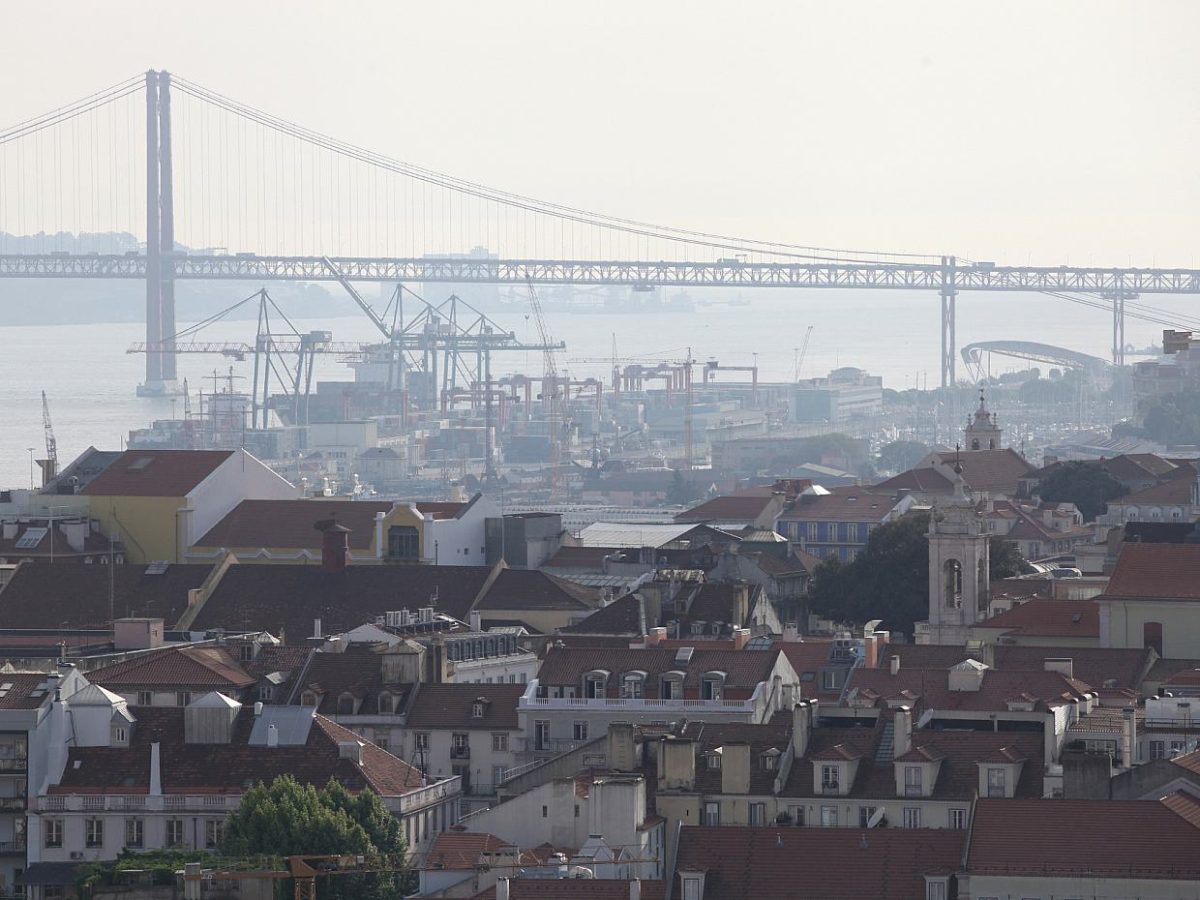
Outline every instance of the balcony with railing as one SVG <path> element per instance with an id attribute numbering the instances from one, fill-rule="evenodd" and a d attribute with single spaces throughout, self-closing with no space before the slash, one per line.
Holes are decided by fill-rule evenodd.
<path id="1" fill-rule="evenodd" d="M 160 812 L 211 812 L 237 809 L 241 799 L 240 795 L 162 795 L 158 796 L 138 795 L 80 795 L 52 794 L 37 798 L 37 808 L 47 811 L 99 811 L 122 812 L 137 811 Z"/>
<path id="2" fill-rule="evenodd" d="M 453 776 L 418 790 L 407 793 L 399 797 L 398 812 L 402 815 L 422 809 L 458 795 L 462 794 L 462 776 Z"/>
<path id="3" fill-rule="evenodd" d="M 823 780 L 821 783 L 821 793 L 829 795 L 837 795 L 841 793 L 840 782 L 839 780 Z"/>
<path id="4" fill-rule="evenodd" d="M 519 702 L 519 708 L 534 713 L 546 710 L 564 710 L 602 712 L 608 711 L 631 713 L 666 713 L 675 712 L 693 715 L 708 713 L 753 713 L 758 707 L 764 692 L 764 683 L 757 685 L 750 699 L 664 699 L 637 697 L 537 697 L 539 682 L 534 678 Z"/>
<path id="5" fill-rule="evenodd" d="M 0 841 L 0 855 L 24 855 L 27 848 L 27 844 L 23 837 L 19 839 Z"/>
<path id="6" fill-rule="evenodd" d="M 471 754 L 469 744 L 464 744 L 462 745 L 452 745 L 450 749 L 450 759 L 463 760 L 470 759 Z"/>
<path id="7" fill-rule="evenodd" d="M 0 797 L 0 812 L 24 812 L 27 807 L 27 800 L 23 797 Z"/>
<path id="8" fill-rule="evenodd" d="M 0 775 L 22 775 L 27 773 L 28 767 L 28 756 L 23 754 L 15 755 L 6 755 L 0 748 Z"/>

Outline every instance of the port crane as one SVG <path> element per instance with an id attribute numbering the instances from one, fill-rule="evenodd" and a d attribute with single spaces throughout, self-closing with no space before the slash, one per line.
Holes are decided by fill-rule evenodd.
<path id="1" fill-rule="evenodd" d="M 555 345 L 551 337 L 537 292 L 531 279 L 528 283 L 530 306 L 543 350 L 542 403 L 549 439 L 549 476 L 548 483 L 551 503 L 557 499 L 559 480 L 558 468 L 561 457 L 560 412 L 558 399 L 559 381 L 556 361 L 554 357 Z"/>
<path id="2" fill-rule="evenodd" d="M 44 480 L 48 481 L 56 476 L 59 464 L 56 439 L 53 428 L 46 394 L 44 389 L 41 393 L 43 423 L 46 452 L 46 459 L 41 461 L 44 475 Z"/>
<path id="3" fill-rule="evenodd" d="M 793 381 L 798 382 L 801 370 L 807 354 L 811 336 L 814 326 L 810 324 L 806 330 L 802 345 L 797 349 L 794 366 Z"/>

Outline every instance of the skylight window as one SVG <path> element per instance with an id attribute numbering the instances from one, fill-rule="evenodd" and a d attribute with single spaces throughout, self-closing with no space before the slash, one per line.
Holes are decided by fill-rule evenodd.
<path id="1" fill-rule="evenodd" d="M 48 533 L 48 527 L 28 527 L 14 545 L 16 549 L 30 549 L 35 548 Z"/>

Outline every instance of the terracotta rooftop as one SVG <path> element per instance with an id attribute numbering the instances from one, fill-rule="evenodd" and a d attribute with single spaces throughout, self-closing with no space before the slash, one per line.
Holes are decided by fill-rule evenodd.
<path id="1" fill-rule="evenodd" d="M 632 639 L 639 639 L 646 634 L 646 629 L 658 624 L 646 620 L 643 598 L 635 592 L 627 594 L 590 614 L 577 624 L 560 629 L 561 634 L 619 635 Z"/>
<path id="2" fill-rule="evenodd" d="M 1123 507 L 1161 504 L 1166 505 L 1190 505 L 1193 486 L 1193 478 L 1181 477 L 1174 477 L 1152 486 L 1109 502 Z M 1196 470 L 1188 467 L 1194 475 Z"/>
<path id="3" fill-rule="evenodd" d="M 61 782 L 49 790 L 56 794 L 97 793 L 145 794 L 149 791 L 150 744 L 160 742 L 162 790 L 167 794 L 192 793 L 241 794 L 257 781 L 269 781 L 283 771 L 293 775 L 301 782 L 322 787 L 332 777 L 352 791 L 370 789 L 384 796 L 395 796 L 420 787 L 423 779 L 418 770 L 324 717 L 315 716 L 304 745 L 271 747 L 248 744 L 254 717 L 253 709 L 243 708 L 237 715 L 230 744 L 188 744 L 184 736 L 184 708 L 140 707 L 133 710 L 135 718 L 128 747 L 71 747 Z M 364 743 L 361 765 L 340 756 L 338 743 L 352 741 Z"/>
<path id="4" fill-rule="evenodd" d="M 678 523 L 687 523 L 744 521 L 751 522 L 758 518 L 773 501 L 770 494 L 755 493 L 718 496 L 675 515 L 674 521 Z"/>
<path id="5" fill-rule="evenodd" d="M 109 565 L 87 565 L 73 563 L 69 565 L 21 565 L 8 583 L 0 591 L 0 627 L 25 629 L 106 628 L 111 625 Z M 173 626 L 187 608 L 189 591 L 200 586 L 212 571 L 211 565 L 172 564 L 159 574 L 150 574 L 147 565 L 117 564 L 112 573 L 112 611 L 116 617 L 133 616 L 162 617 L 168 629 Z"/>
<path id="6" fill-rule="evenodd" d="M 322 619 L 324 634 L 348 631 L 390 611 L 406 608 L 412 611 L 429 606 L 460 620 L 468 619 L 471 607 L 486 585 L 491 569 L 483 566 L 410 566 L 352 565 L 340 572 L 327 572 L 318 565 L 275 564 L 271 565 L 238 564 L 230 567 L 191 624 L 195 629 L 267 630 L 294 645 L 313 633 L 314 619 Z M 0 592 L 0 612 L 5 606 Z"/>
<path id="7" fill-rule="evenodd" d="M 527 686 L 523 684 L 421 684 L 406 719 L 406 727 L 411 729 L 514 730 L 518 728 L 517 704 Z M 474 707 L 478 700 L 483 700 L 481 717 L 475 718 Z"/>
<path id="8" fill-rule="evenodd" d="M 572 879 L 568 881 L 546 878 L 512 878 L 509 882 L 509 900 L 563 900 L 567 898 L 574 900 L 630 900 L 630 881 L 622 879 Z M 642 900 L 662 900 L 665 896 L 665 882 L 661 880 L 642 880 L 640 886 Z M 472 896 L 474 900 L 494 900 L 496 893 L 494 886 Z"/>
<path id="9" fill-rule="evenodd" d="M 339 701 L 347 694 L 352 698 L 355 714 L 372 715 L 380 713 L 380 697 L 386 693 L 390 699 L 390 711 L 401 712 L 412 686 L 407 684 L 385 684 L 383 678 L 382 655 L 370 646 L 354 644 L 346 648 L 344 652 L 313 652 L 307 665 L 292 669 L 291 676 L 280 692 L 279 702 L 301 703 L 303 692 L 310 691 L 316 695 L 318 712 L 325 715 L 338 714 Z"/>
<path id="10" fill-rule="evenodd" d="M 838 521 L 879 523 L 892 511 L 898 501 L 895 495 L 873 488 L 853 486 L 832 488 L 828 494 L 802 496 L 780 516 L 780 521 Z"/>
<path id="11" fill-rule="evenodd" d="M 977 627 L 1001 629 L 1006 633 L 1024 636 L 1050 637 L 1100 638 L 1099 606 L 1090 600 L 1071 600 L 1031 599 L 980 623 Z"/>
<path id="12" fill-rule="evenodd" d="M 123 453 L 80 492 L 86 496 L 99 496 L 184 497 L 209 476 L 223 463 L 234 455 L 234 451 L 222 450 L 130 450 Z"/>
<path id="13" fill-rule="evenodd" d="M 1106 590 L 1100 598 L 1123 600 L 1163 600 L 1200 601 L 1200 544 L 1161 544 L 1126 542 L 1121 545 L 1120 554 Z"/>
<path id="14" fill-rule="evenodd" d="M 676 864 L 677 873 L 705 872 L 704 900 L 791 900 L 800 896 L 844 900 L 926 900 L 925 874 L 946 874 L 958 871 L 967 831 L 943 829 L 872 829 L 717 826 L 685 826 L 680 830 Z M 677 877 L 674 896 L 682 896 L 682 886 Z"/>
<path id="15" fill-rule="evenodd" d="M 1160 802 L 1195 828 L 1200 829 L 1200 798 L 1184 791 L 1180 790 L 1161 798 Z"/>
<path id="16" fill-rule="evenodd" d="M 322 534 L 314 528 L 317 522 L 332 518 L 349 530 L 349 543 L 352 550 L 366 551 L 370 548 L 375 535 L 375 519 L 378 514 L 390 511 L 394 505 L 390 502 L 381 502 L 311 499 L 286 500 L 243 500 L 194 544 L 198 547 L 245 548 L 277 548 L 321 550 Z"/>
<path id="17" fill-rule="evenodd" d="M 976 804 L 967 856 L 967 869 L 973 874 L 1026 876 L 1055 875 L 1100 878 L 1160 879 L 1165 878 L 1200 879 L 1200 829 L 1160 802 L 1124 801 L 981 799 Z M 1085 832 L 1088 853 L 1078 852 Z"/>
<path id="18" fill-rule="evenodd" d="M 598 607 L 599 592 L 545 572 L 507 568 L 502 571 L 480 600 L 476 607 L 479 611 L 528 609 L 577 610 L 588 610 Z"/>
<path id="19" fill-rule="evenodd" d="M 552 647 L 547 651 L 538 674 L 539 685 L 580 685 L 585 674 L 598 670 L 609 671 L 608 688 L 611 696 L 618 696 L 620 676 L 627 672 L 641 671 L 646 673 L 645 694 L 647 698 L 658 698 L 660 675 L 672 671 L 684 671 L 684 692 L 697 689 L 702 674 L 711 671 L 726 672 L 725 685 L 727 696 L 730 690 L 745 692 L 746 696 L 760 683 L 768 679 L 778 657 L 778 651 L 734 650 L 707 650 L 697 644 L 689 660 L 681 660 L 677 649 L 646 648 L 642 649 L 604 649 L 581 647 L 562 648 Z"/>
<path id="20" fill-rule="evenodd" d="M 883 492 L 898 492 L 902 490 L 916 493 L 942 495 L 953 494 L 953 483 L 936 469 L 928 467 L 920 467 L 902 472 L 874 486 L 874 489 Z"/>
<path id="21" fill-rule="evenodd" d="M 961 451 L 944 451 L 930 455 L 945 465 L 952 466 L 958 462 L 962 468 L 962 477 L 969 490 L 980 492 L 1015 494 L 1022 478 L 1035 470 L 1019 453 L 1010 448 L 995 450 Z"/>
<path id="22" fill-rule="evenodd" d="M 167 648 L 136 654 L 125 660 L 88 672 L 88 680 L 114 691 L 132 687 L 160 687 L 164 689 L 218 690 L 226 693 L 239 691 L 254 684 L 256 680 L 221 646 L 184 646 Z"/>
<path id="23" fill-rule="evenodd" d="M 848 698 L 853 700 L 855 690 L 867 691 L 884 700 L 899 698 L 903 694 L 906 700 L 912 699 L 924 710 L 954 711 L 959 710 L 988 711 L 1005 711 L 1009 700 L 1027 693 L 1046 706 L 1082 697 L 1091 687 L 1056 672 L 1007 670 L 991 668 L 984 672 L 980 690 L 949 690 L 947 670 L 906 668 L 902 665 L 900 672 L 893 676 L 888 669 L 857 669 L 852 676 Z"/>
<path id="24" fill-rule="evenodd" d="M 43 673 L 0 673 L 0 709 L 36 709 L 54 697 L 48 695 L 46 688 L 48 681 L 47 675 Z"/>
<path id="25" fill-rule="evenodd" d="M 109 539 L 97 532 L 88 531 L 79 550 L 71 546 L 61 524 L 54 524 L 52 528 L 47 526 L 47 519 L 18 522 L 16 534 L 10 538 L 0 537 L 0 558 L 13 562 L 24 559 L 61 558 L 87 556 L 107 558 L 110 548 Z M 37 538 L 39 532 L 43 535 Z"/>

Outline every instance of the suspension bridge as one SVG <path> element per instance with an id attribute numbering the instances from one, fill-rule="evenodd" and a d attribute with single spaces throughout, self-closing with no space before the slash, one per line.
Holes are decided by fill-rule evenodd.
<path id="1" fill-rule="evenodd" d="M 1200 270 L 1179 268 L 1005 266 L 956 258 L 796 245 L 681 229 L 597 213 L 496 189 L 394 159 L 304 127 L 165 72 L 153 70 L 0 132 L 0 278 L 136 279 L 146 285 L 146 393 L 172 393 L 176 378 L 175 282 L 190 279 L 337 282 L 363 306 L 353 282 L 625 285 L 641 291 L 659 286 L 927 290 L 940 298 L 941 385 L 956 381 L 956 298 L 961 291 L 1037 291 L 1112 311 L 1114 364 L 1124 363 L 1126 302 L 1145 294 L 1200 294 Z M 1139 317 L 1175 326 L 1180 317 L 1139 307 Z"/>

